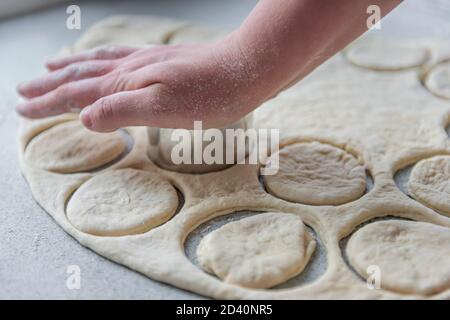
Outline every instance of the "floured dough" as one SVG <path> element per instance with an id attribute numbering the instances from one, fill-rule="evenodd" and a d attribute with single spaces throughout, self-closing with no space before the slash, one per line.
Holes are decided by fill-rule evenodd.
<path id="1" fill-rule="evenodd" d="M 205 270 L 218 276 L 226 282 L 252 288 L 269 288 L 285 281 L 301 272 L 306 265 L 317 244 L 307 231 L 301 219 L 295 215 L 279 213 L 264 213 L 237 221 L 231 222 L 207 235 L 200 243 L 197 252 L 199 262 Z"/>
<path id="2" fill-rule="evenodd" d="M 217 30 L 209 28 L 197 26 L 190 26 L 178 30 L 171 36 L 170 41 L 171 44 L 178 44 L 201 43 L 205 43 L 214 42 L 224 37 L 227 33 L 221 30 Z"/>
<path id="3" fill-rule="evenodd" d="M 221 171 L 198 174 L 185 174 L 160 168 L 147 156 L 149 143 L 146 127 L 126 127 L 133 143 L 129 151 L 117 160 L 90 172 L 64 174 L 44 169 L 38 157 L 26 157 L 28 144 L 74 118 L 73 114 L 38 120 L 22 120 L 20 134 L 20 165 L 34 198 L 64 230 L 85 246 L 105 257 L 156 280 L 209 297 L 226 299 L 450 299 L 450 289 L 442 272 L 448 264 L 449 241 L 443 235 L 443 227 L 450 228 L 450 218 L 427 204 L 422 205 L 402 193 L 393 178 L 398 169 L 433 156 L 450 154 L 450 140 L 444 129 L 450 121 L 450 101 L 433 96 L 424 86 L 422 68 L 404 68 L 412 63 L 409 50 L 405 57 L 392 56 L 389 67 L 403 72 L 382 72 L 356 67 L 342 54 L 337 54 L 302 81 L 265 103 L 253 113 L 253 125 L 258 128 L 278 128 L 281 146 L 306 145 L 327 166 L 319 169 L 322 174 L 316 176 L 333 184 L 313 183 L 323 199 L 342 197 L 342 190 L 352 190 L 342 206 L 306 205 L 302 202 L 281 200 L 282 194 L 267 193 L 259 178 L 261 165 L 236 165 Z M 322 241 L 326 255 L 326 271 L 307 284 L 292 286 L 296 279 L 283 284 L 283 289 L 258 289 L 229 283 L 211 275 L 191 262 L 186 254 L 190 242 L 184 242 L 201 225 L 210 231 L 220 215 L 226 221 L 239 211 L 276 212 L 277 218 L 263 228 L 272 246 L 285 238 L 289 240 L 293 234 L 293 223 L 305 228 L 300 222 L 291 223 L 291 214 L 301 219 Z M 393 286 L 388 290 L 371 290 L 346 262 L 339 247 L 340 242 L 365 221 L 386 216 L 392 215 L 428 223 L 427 233 L 404 254 L 421 270 L 426 267 L 435 272 L 425 278 L 419 272 L 421 291 L 406 291 L 415 287 L 411 282 L 387 276 L 385 283 Z M 121 17 L 103 42 L 120 43 L 125 35 L 130 34 L 129 43 L 140 45 L 150 37 L 160 42 L 171 41 L 189 42 L 196 37 L 192 28 L 184 34 L 177 28 L 167 39 L 167 29 L 157 27 L 160 19 L 137 17 Z M 169 209 L 158 227 L 150 212 L 157 214 L 153 200 L 158 205 L 174 205 L 172 184 L 183 194 L 184 202 L 177 215 Z M 450 58 L 449 43 L 432 41 L 430 61 L 445 61 Z M 48 163 L 59 159 L 59 149 L 64 151 L 67 140 L 61 139 L 58 147 L 41 143 L 36 154 L 48 154 Z M 391 270 L 404 270 L 408 280 L 413 269 L 403 268 L 407 260 L 393 254 L 382 260 Z M 280 275 L 285 279 L 299 260 L 291 259 L 300 256 L 298 252 L 274 263 L 285 271 Z M 357 255 L 369 256 L 378 240 L 378 234 L 384 235 L 382 230 L 372 232 L 365 238 L 370 245 L 360 247 Z M 362 168 L 369 168 L 375 186 L 365 196 L 353 201 L 363 193 Z M 224 266 L 239 266 L 233 253 L 243 252 L 242 247 L 224 252 Z M 302 279 L 321 269 L 314 258 L 298 276 Z M 254 233 L 240 233 L 222 246 L 231 246 L 250 237 L 256 238 Z M 88 222 L 80 214 L 89 209 L 87 203 L 103 202 L 93 209 L 95 219 Z M 87 30 L 83 38 L 104 39 L 104 28 Z M 166 182 L 146 187 L 147 173 Z M 406 44 L 400 39 L 390 44 L 394 52 L 401 52 Z M 139 175 L 129 180 L 120 171 L 139 169 Z M 381 49 L 372 60 L 385 64 L 386 55 Z M 314 145 L 323 146 L 337 151 L 320 154 Z M 211 234 L 210 239 L 229 234 L 221 229 Z M 352 155 L 358 155 L 358 163 L 354 168 L 357 179 L 348 165 L 357 160 Z M 67 51 L 77 52 L 85 47 L 79 43 Z M 127 199 L 141 199 L 133 210 Z M 213 241 L 204 248 L 215 246 L 224 251 L 220 242 Z M 422 48 L 428 41 L 416 40 L 415 47 Z M 156 28 L 141 28 L 143 19 Z M 348 173 L 355 179 L 359 184 L 349 184 Z M 100 148 L 90 148 L 88 159 Z M 306 152 L 306 162 L 316 159 Z M 146 228 L 135 231 L 141 221 Z M 288 157 L 298 157 L 297 152 L 291 152 Z M 247 223 L 246 219 L 238 222 L 240 226 Z M 170 181 L 171 187 L 166 190 L 164 186 Z M 280 230 L 290 231 L 280 236 Z M 79 198 L 88 194 L 88 200 Z M 251 277 L 251 273 L 239 273 Z M 304 264 L 308 260 L 304 253 Z M 337 158 L 327 157 L 340 154 Z"/>
<path id="4" fill-rule="evenodd" d="M 450 99 L 450 60 L 448 62 L 436 65 L 428 74 L 426 78 L 425 83 L 426 87 L 434 94 L 439 97 L 446 99 Z"/>
<path id="5" fill-rule="evenodd" d="M 450 216 L 450 156 L 438 156 L 432 158 L 420 161 L 413 169 L 408 184 L 408 190 L 411 195 L 418 200 Z"/>
<path id="6" fill-rule="evenodd" d="M 347 246 L 347 254 L 351 264 L 365 279 L 368 275 L 366 269 L 371 265 L 380 267 L 381 287 L 398 292 L 409 293 L 416 293 L 428 295 L 450 288 L 450 232 L 449 228 L 421 222 L 392 220 L 371 223 L 357 231 L 350 239 Z"/>
<path id="7" fill-rule="evenodd" d="M 154 18 L 150 19 L 144 16 L 133 16 L 119 15 L 108 18 L 97 23 L 90 27 L 88 32 L 83 35 L 70 49 L 71 52 L 90 49 L 101 46 L 108 45 L 133 45 L 131 46 L 152 44 L 165 43 L 175 31 L 187 24 L 184 22 L 166 18 Z"/>
<path id="8" fill-rule="evenodd" d="M 357 66 L 380 71 L 396 71 L 420 66 L 428 59 L 429 55 L 426 47 L 419 45 L 416 43 L 402 43 L 374 38 L 368 37 L 368 38 L 361 40 L 350 46 L 346 53 L 346 55 L 349 61 Z"/>
<path id="9" fill-rule="evenodd" d="M 168 181 L 156 174 L 144 171 L 132 169 L 123 169 L 106 172 L 93 178 L 84 184 L 74 193 L 67 206 L 67 216 L 70 222 L 78 229 L 84 232 L 97 235 L 124 235 L 144 232 L 168 220 L 174 213 L 178 205 L 178 197 L 176 191 Z"/>
<path id="10" fill-rule="evenodd" d="M 105 164 L 115 159 L 124 151 L 126 146 L 124 140 L 118 132 L 103 134 L 97 133 L 90 131 L 77 121 L 70 121 L 55 126 L 32 139 L 26 148 L 24 160 L 39 168 L 52 171 L 65 173 L 85 171 L 93 169 Z"/>
<path id="11" fill-rule="evenodd" d="M 299 143 L 291 145 L 281 149 L 278 154 L 279 158 L 279 170 L 277 174 L 265 176 L 265 186 L 271 193 L 279 197 L 290 201 L 314 205 L 336 205 L 351 201 L 356 199 L 364 193 L 366 185 L 366 179 L 365 170 L 352 155 L 340 149 L 330 145 L 314 142 L 310 143 Z"/>

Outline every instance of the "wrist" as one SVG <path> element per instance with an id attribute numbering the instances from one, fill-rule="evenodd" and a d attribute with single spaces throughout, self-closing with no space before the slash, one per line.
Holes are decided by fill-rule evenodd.
<path id="1" fill-rule="evenodd" d="M 283 85 L 280 82 L 280 74 L 277 68 L 278 61 L 277 58 L 278 54 L 277 49 L 270 47 L 267 51 L 267 46 L 259 49 L 256 41 L 250 38 L 240 27 L 223 39 L 221 44 L 227 53 L 230 67 L 236 74 L 235 76 L 237 83 L 245 89 L 244 95 L 253 97 L 253 102 L 245 106 L 249 108 L 248 112 L 250 112 L 266 100 L 274 96 Z"/>

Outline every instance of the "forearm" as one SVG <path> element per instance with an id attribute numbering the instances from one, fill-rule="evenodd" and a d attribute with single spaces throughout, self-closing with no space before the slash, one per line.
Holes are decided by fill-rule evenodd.
<path id="1" fill-rule="evenodd" d="M 380 6 L 382 17 L 388 13 L 402 1 L 400 0 L 276 0 L 261 0 L 234 35 L 237 40 L 256 81 L 260 81 L 258 87 L 267 93 L 269 97 L 296 80 L 301 79 L 319 65 L 367 30 L 367 6 L 374 4 Z"/>

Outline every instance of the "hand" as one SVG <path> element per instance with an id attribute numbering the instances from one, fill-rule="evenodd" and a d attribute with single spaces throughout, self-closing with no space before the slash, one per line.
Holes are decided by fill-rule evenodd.
<path id="1" fill-rule="evenodd" d="M 18 86 L 18 93 L 29 99 L 17 105 L 17 111 L 25 117 L 40 118 L 64 113 L 76 108 L 83 109 L 80 115 L 83 125 L 92 130 L 102 132 L 115 130 L 119 127 L 141 125 L 145 126 L 179 128 L 192 128 L 194 120 L 203 120 L 203 128 L 222 127 L 239 119 L 252 110 L 264 100 L 263 94 L 254 87 L 256 76 L 235 41 L 229 37 L 217 43 L 204 45 L 160 45 L 143 48 L 119 47 L 102 48 L 54 59 L 47 62 L 47 67 L 50 72 L 39 78 Z"/>

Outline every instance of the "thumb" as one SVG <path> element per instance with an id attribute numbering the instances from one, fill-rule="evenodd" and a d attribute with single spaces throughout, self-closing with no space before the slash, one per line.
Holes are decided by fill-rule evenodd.
<path id="1" fill-rule="evenodd" d="M 91 105 L 83 109 L 80 114 L 80 118 L 84 126 L 91 130 L 99 132 L 109 132 L 125 126 L 138 126 L 142 125 L 151 126 L 157 126 L 163 115 L 159 110 L 164 110 L 161 106 L 162 102 L 160 97 L 157 93 L 157 85 L 153 85 L 148 87 L 131 91 L 124 91 L 101 98 Z"/>

